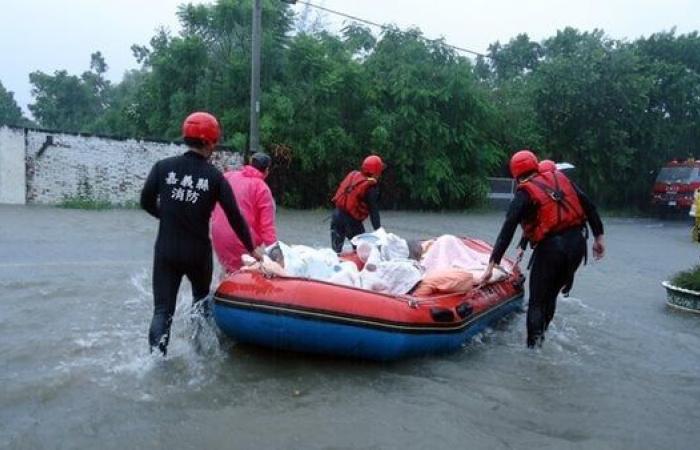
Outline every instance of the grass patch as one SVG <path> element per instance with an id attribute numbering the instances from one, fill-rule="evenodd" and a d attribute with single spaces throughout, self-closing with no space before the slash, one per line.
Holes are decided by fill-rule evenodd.
<path id="1" fill-rule="evenodd" d="M 100 199 L 86 198 L 77 196 L 75 197 L 65 197 L 57 206 L 62 208 L 71 209 L 94 210 L 101 210 L 114 208 L 113 204 L 106 200 Z"/>
<path id="2" fill-rule="evenodd" d="M 671 284 L 678 287 L 682 288 L 696 291 L 700 291 L 700 265 L 697 265 L 691 269 L 686 271 L 682 271 L 674 275 L 671 280 Z"/>
<path id="3" fill-rule="evenodd" d="M 66 197 L 59 203 L 56 206 L 60 208 L 71 209 L 94 210 L 123 209 L 140 209 L 139 201 L 131 200 L 121 203 L 112 203 L 105 199 L 97 199 L 78 196 L 72 196 L 70 197 Z"/>

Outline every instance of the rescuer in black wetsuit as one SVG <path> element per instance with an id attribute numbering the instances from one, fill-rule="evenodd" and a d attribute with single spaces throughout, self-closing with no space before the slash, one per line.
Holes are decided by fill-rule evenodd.
<path id="1" fill-rule="evenodd" d="M 335 206 L 331 219 L 331 245 L 336 253 L 341 253 L 345 239 L 349 240 L 356 236 L 365 232 L 363 221 L 369 216 L 374 230 L 381 227 L 379 208 L 379 192 L 378 183 L 385 165 L 381 158 L 375 155 L 370 155 L 364 159 L 359 172 L 355 170 L 348 173 L 339 186 L 332 200 Z"/>
<path id="2" fill-rule="evenodd" d="M 558 171 L 547 174 L 538 172 L 537 157 L 531 151 L 523 150 L 513 155 L 510 164 L 511 173 L 518 182 L 518 188 L 508 210 L 505 221 L 494 246 L 488 266 L 481 280 L 482 285 L 490 280 L 494 266 L 499 263 L 511 241 L 518 224 L 523 224 L 524 239 L 533 243 L 534 249 L 529 284 L 530 296 L 527 315 L 528 347 L 540 346 L 546 330 L 554 315 L 557 297 L 560 291 L 567 293 L 571 288 L 575 273 L 586 254 L 585 226 L 587 221 L 595 238 L 592 248 L 595 259 L 601 259 L 605 252 L 603 237 L 603 225 L 595 206 L 583 192 Z"/>
<path id="3" fill-rule="evenodd" d="M 140 202 L 142 208 L 160 221 L 154 252 L 153 281 L 154 313 L 149 332 L 149 341 L 151 352 L 156 347 L 164 356 L 167 352 L 171 325 L 176 305 L 176 298 L 183 275 L 191 281 L 193 304 L 208 296 L 212 277 L 212 250 L 209 235 L 209 221 L 216 202 L 221 204 L 233 229 L 252 256 L 261 259 L 261 252 L 255 251 L 248 227 L 238 208 L 230 186 L 219 171 L 208 162 L 221 133 L 217 119 L 208 113 L 196 112 L 187 117 L 183 124 L 183 137 L 190 150 L 182 155 L 160 160 L 153 166 L 142 190 Z"/>

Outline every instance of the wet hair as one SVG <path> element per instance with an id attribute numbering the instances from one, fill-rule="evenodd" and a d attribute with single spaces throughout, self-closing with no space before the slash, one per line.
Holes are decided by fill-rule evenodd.
<path id="1" fill-rule="evenodd" d="M 282 251 L 279 245 L 276 245 L 269 249 L 267 253 L 271 260 L 272 260 L 283 266 L 284 266 L 284 256 Z"/>
<path id="2" fill-rule="evenodd" d="M 190 137 L 185 137 L 184 140 L 185 144 L 189 147 L 195 148 L 199 150 L 204 150 L 207 146 L 205 142 L 202 139 Z"/>
<path id="3" fill-rule="evenodd" d="M 256 152 L 251 156 L 250 160 L 250 164 L 258 170 L 262 172 L 266 171 L 270 166 L 272 161 L 270 156 L 265 153 L 261 152 Z"/>
<path id="4" fill-rule="evenodd" d="M 421 241 L 417 240 L 407 240 L 407 244 L 409 252 L 409 258 L 419 261 L 422 257 L 423 249 Z"/>

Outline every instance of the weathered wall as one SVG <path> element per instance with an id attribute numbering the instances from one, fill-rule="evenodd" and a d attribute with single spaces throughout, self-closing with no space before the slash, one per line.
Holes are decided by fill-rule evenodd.
<path id="1" fill-rule="evenodd" d="M 0 141 L 0 155 L 22 153 L 20 173 L 26 176 L 26 203 L 57 204 L 67 199 L 80 198 L 109 202 L 115 204 L 129 204 L 137 201 L 144 181 L 153 164 L 159 159 L 183 153 L 187 148 L 180 143 L 144 141 L 65 133 L 41 130 L 8 128 L 0 136 L 10 136 Z M 214 164 L 221 169 L 240 166 L 241 161 L 240 154 L 227 151 L 215 152 Z M 13 177 L 14 171 L 5 170 L 4 159 L 0 159 L 0 187 L 4 187 L 6 177 Z M 18 150 L 15 137 L 18 133 L 22 138 Z M 18 183 L 14 178 L 7 178 L 8 183 Z M 15 198 L 21 194 L 11 192 Z M 25 197 L 24 190 L 20 197 Z M 25 187 L 24 178 L 21 183 Z"/>
<path id="2" fill-rule="evenodd" d="M 25 204 L 26 198 L 25 148 L 24 130 L 19 128 L 13 128 L 2 126 L 0 129 L 0 204 Z"/>

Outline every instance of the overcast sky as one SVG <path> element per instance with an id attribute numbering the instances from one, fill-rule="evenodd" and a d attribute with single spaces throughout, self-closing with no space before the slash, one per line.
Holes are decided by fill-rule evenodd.
<path id="1" fill-rule="evenodd" d="M 700 29 L 700 0 L 420 0 L 310 0 L 317 4 L 382 23 L 392 23 L 401 27 L 418 26 L 429 38 L 445 37 L 449 43 L 478 51 L 485 51 L 489 44 L 497 40 L 504 42 L 523 31 L 536 41 L 553 35 L 556 30 L 569 25 L 585 31 L 602 27 L 610 37 L 632 39 L 675 27 L 680 34 Z M 26 112 L 26 105 L 32 102 L 28 74 L 36 69 L 49 73 L 63 69 L 72 74 L 79 74 L 88 69 L 91 53 L 100 49 L 109 67 L 108 78 L 118 82 L 125 70 L 138 67 L 129 49 L 133 43 L 146 44 L 161 25 L 176 33 L 179 29 L 175 12 L 181 0 L 17 0 L 3 2 L 0 24 L 0 53 L 4 56 L 0 65 L 0 80 Z M 327 15 L 326 22 L 336 27 L 339 20 Z"/>

